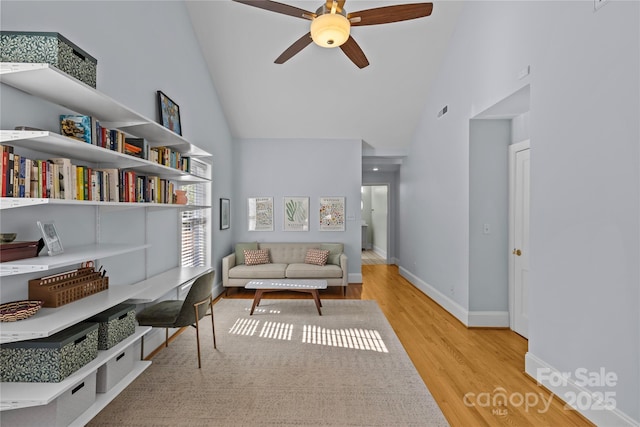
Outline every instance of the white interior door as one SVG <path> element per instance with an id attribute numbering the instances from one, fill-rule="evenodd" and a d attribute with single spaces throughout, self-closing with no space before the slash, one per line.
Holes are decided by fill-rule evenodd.
<path id="1" fill-rule="evenodd" d="M 530 270 L 529 261 L 530 257 L 529 244 L 530 185 L 530 151 L 528 141 L 511 149 L 512 171 L 512 191 L 511 195 L 512 227 L 512 249 L 510 265 L 512 272 L 512 281 L 511 328 L 520 335 L 528 338 L 529 298 L 529 276 Z"/>

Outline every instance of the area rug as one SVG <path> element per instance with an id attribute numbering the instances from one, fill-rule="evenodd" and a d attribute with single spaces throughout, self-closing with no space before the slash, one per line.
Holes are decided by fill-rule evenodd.
<path id="1" fill-rule="evenodd" d="M 250 317 L 251 299 L 223 299 L 214 306 L 217 350 L 213 349 L 210 321 L 206 318 L 201 321 L 202 369 L 197 368 L 195 329 L 190 328 L 153 358 L 152 365 L 99 414 L 92 421 L 89 426 L 405 426 L 447 426 L 446 420 L 375 301 L 349 300 L 322 300 L 322 316 L 318 315 L 313 301 L 304 299 L 264 299 Z"/>

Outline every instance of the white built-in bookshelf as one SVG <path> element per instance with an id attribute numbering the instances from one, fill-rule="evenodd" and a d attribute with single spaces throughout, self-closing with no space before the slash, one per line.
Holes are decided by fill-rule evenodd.
<path id="1" fill-rule="evenodd" d="M 41 63 L 0 63 L 0 82 L 83 115 L 97 117 L 103 126 L 122 131 L 131 136 L 146 139 L 150 147 L 168 147 L 184 156 L 206 159 L 210 154 L 156 122 L 135 112 L 104 94 L 49 64 Z M 135 283 L 111 286 L 106 290 L 57 308 L 42 308 L 34 316 L 24 320 L 0 324 L 0 344 L 49 336 L 115 305 L 126 301 L 134 303 L 150 302 L 210 271 L 211 267 L 177 267 Z M 76 161 L 90 162 L 98 167 L 132 170 L 142 175 L 152 175 L 181 184 L 210 183 L 210 176 L 199 176 L 150 161 L 69 138 L 52 131 L 0 130 L 0 144 L 13 146 L 17 150 L 43 153 L 50 157 L 64 157 Z M 0 383 L 0 411 L 10 411 L 48 404 L 126 349 L 131 350 L 150 329 L 138 327 L 135 333 L 110 350 L 100 351 L 98 357 L 60 383 Z M 39 272 L 55 274 L 61 268 L 75 268 L 82 263 L 148 250 L 149 244 L 98 244 L 66 247 L 63 254 L 52 256 L 43 255 L 15 261 L 0 263 L 0 276 L 14 277 Z M 71 210 L 81 207 L 93 206 L 98 217 L 104 212 L 126 209 L 143 209 L 147 210 L 168 209 L 180 210 L 211 209 L 210 205 L 198 206 L 163 203 L 141 203 L 39 198 L 1 197 L 0 211 L 38 209 L 50 206 Z M 107 393 L 98 393 L 96 402 L 71 424 L 83 426 L 152 363 L 138 360 L 131 371 Z"/>

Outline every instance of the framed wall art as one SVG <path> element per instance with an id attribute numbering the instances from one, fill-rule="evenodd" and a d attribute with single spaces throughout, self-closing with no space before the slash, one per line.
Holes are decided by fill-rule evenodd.
<path id="1" fill-rule="evenodd" d="M 55 227 L 54 222 L 45 222 L 37 221 L 37 224 L 40 230 L 47 248 L 50 256 L 61 254 L 64 252 L 62 244 L 59 236 Z"/>
<path id="2" fill-rule="evenodd" d="M 179 135 L 182 135 L 179 106 L 174 102 L 165 94 L 161 91 L 157 91 L 158 103 L 158 119 L 160 124 Z"/>
<path id="3" fill-rule="evenodd" d="M 220 198 L 220 230 L 230 229 L 230 200 L 225 198 Z"/>
<path id="4" fill-rule="evenodd" d="M 319 211 L 319 231 L 345 231 L 345 197 L 321 197 L 319 203 L 320 204 Z"/>
<path id="5" fill-rule="evenodd" d="M 284 197 L 284 231 L 309 231 L 309 197 Z"/>
<path id="6" fill-rule="evenodd" d="M 248 231 L 274 231 L 274 221 L 273 197 L 257 197 L 248 199 Z"/>

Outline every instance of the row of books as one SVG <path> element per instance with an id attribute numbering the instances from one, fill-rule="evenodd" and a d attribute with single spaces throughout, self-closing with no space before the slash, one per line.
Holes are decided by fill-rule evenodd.
<path id="1" fill-rule="evenodd" d="M 54 158 L 46 160 L 32 160 L 13 152 L 13 146 L 0 145 L 2 152 L 2 160 L 0 172 L 0 185 L 3 197 L 36 198 L 50 198 L 70 200 L 81 200 L 118 202 L 174 203 L 175 183 L 155 176 L 144 176 L 133 171 L 113 168 L 94 168 L 82 165 L 74 165 L 69 158 Z"/>
<path id="2" fill-rule="evenodd" d="M 111 129 L 101 126 L 100 122 L 91 116 L 83 115 L 60 115 L 60 131 L 62 135 L 72 138 L 100 147 L 144 159 L 186 172 L 190 172 L 190 158 L 168 147 L 150 147 L 144 138 L 129 137 L 123 132 L 117 129 Z"/>

